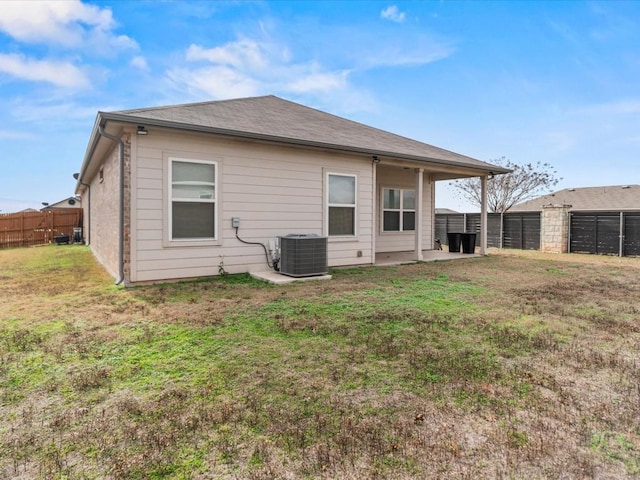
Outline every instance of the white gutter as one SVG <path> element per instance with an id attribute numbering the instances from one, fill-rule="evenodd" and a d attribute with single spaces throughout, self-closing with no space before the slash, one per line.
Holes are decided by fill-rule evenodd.
<path id="1" fill-rule="evenodd" d="M 120 122 L 135 125 L 144 125 L 207 133 L 287 144 L 365 154 L 369 156 L 375 155 L 412 161 L 431 163 L 453 167 L 460 167 L 471 170 L 470 175 L 474 175 L 474 170 L 494 174 L 510 173 L 511 170 L 489 164 L 467 157 L 471 160 L 480 162 L 481 165 L 470 164 L 463 161 L 440 159 L 377 149 L 373 151 L 369 148 L 336 144 L 264 134 L 214 127 L 210 127 L 154 118 L 107 112 L 99 112 L 99 116 L 106 121 Z"/>

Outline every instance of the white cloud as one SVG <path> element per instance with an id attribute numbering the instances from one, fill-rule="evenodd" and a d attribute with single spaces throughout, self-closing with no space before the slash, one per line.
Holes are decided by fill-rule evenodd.
<path id="1" fill-rule="evenodd" d="M 145 57 L 141 56 L 136 56 L 131 59 L 130 65 L 138 69 L 143 70 L 148 70 L 148 65 L 146 60 Z"/>
<path id="2" fill-rule="evenodd" d="M 405 21 L 406 17 L 405 13 L 400 11 L 397 5 L 392 5 L 381 11 L 380 17 L 397 23 L 401 23 Z"/>
<path id="3" fill-rule="evenodd" d="M 355 87 L 351 83 L 352 73 L 384 66 L 394 67 L 419 66 L 448 57 L 455 51 L 454 47 L 425 35 L 413 35 L 399 41 L 359 41 L 360 49 L 354 47 L 351 58 L 333 54 L 328 58 L 329 66 L 318 59 L 299 60 L 287 45 L 274 41 L 263 31 L 263 39 L 245 38 L 208 48 L 199 44 L 192 44 L 185 50 L 182 64 L 176 63 L 165 72 L 166 79 L 175 92 L 187 91 L 194 101 L 206 99 L 220 99 L 273 93 L 299 97 L 301 101 L 322 101 L 323 97 L 342 99 L 339 105 L 341 111 L 346 104 L 350 112 L 376 109 L 376 103 L 369 94 L 358 95 Z"/>
<path id="4" fill-rule="evenodd" d="M 320 92 L 328 92 L 343 89 L 347 87 L 348 71 L 343 71 L 339 72 L 322 72 L 316 73 L 312 72 L 308 74 L 295 79 L 286 86 L 287 90 L 297 93 Z"/>
<path id="5" fill-rule="evenodd" d="M 88 79 L 82 70 L 70 63 L 66 62 L 47 60 L 39 60 L 31 59 L 19 54 L 0 54 L 0 71 L 19 79 L 31 81 L 37 81 L 51 83 L 57 86 L 71 88 L 86 87 L 89 83 Z"/>
<path id="6" fill-rule="evenodd" d="M 168 70 L 167 75 L 170 82 L 177 88 L 184 86 L 195 94 L 199 91 L 215 99 L 245 96 L 251 96 L 279 91 L 298 94 L 324 92 L 333 92 L 347 88 L 348 71 L 329 71 L 316 62 L 297 63 L 292 59 L 289 49 L 273 42 L 261 42 L 249 39 L 240 40 L 208 49 L 199 45 L 191 44 L 185 53 L 186 65 Z"/>
<path id="7" fill-rule="evenodd" d="M 200 92 L 206 94 L 209 98 L 216 99 L 223 99 L 241 97 L 254 96 L 261 93 L 261 86 L 260 82 L 241 72 L 225 66 L 213 66 L 200 68 L 194 70 L 183 68 L 177 68 L 166 73 L 170 82 L 179 89 L 185 87 L 193 94 L 197 96 Z"/>
<path id="8" fill-rule="evenodd" d="M 236 42 L 232 42 L 222 46 L 209 49 L 205 49 L 197 45 L 191 45 L 186 52 L 186 60 L 193 61 L 205 60 L 211 63 L 223 65 L 231 67 L 252 70 L 259 70 L 265 68 L 269 62 L 269 55 L 268 46 L 251 40 L 241 40 Z"/>
<path id="9" fill-rule="evenodd" d="M 116 26 L 111 10 L 83 3 L 78 0 L 59 1 L 41 0 L 24 1 L 20 0 L 4 0 L 0 12 L 0 30 L 19 41 L 27 43 L 49 43 L 69 47 L 88 46 L 92 48 L 101 47 L 109 47 L 121 49 L 137 48 L 136 42 L 125 35 L 115 35 L 112 31 Z"/>
<path id="10" fill-rule="evenodd" d="M 408 41 L 379 43 L 378 48 L 372 49 L 368 49 L 360 55 L 358 61 L 362 68 L 414 66 L 426 65 L 449 57 L 456 51 L 455 47 L 447 43 L 432 39 L 426 36 L 413 37 Z"/>

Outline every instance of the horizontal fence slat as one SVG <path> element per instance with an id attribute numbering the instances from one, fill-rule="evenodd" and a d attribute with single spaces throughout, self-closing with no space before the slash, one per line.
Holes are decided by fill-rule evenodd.
<path id="1" fill-rule="evenodd" d="M 620 255 L 620 212 L 571 212 L 570 229 L 570 252 L 575 253 L 583 253 L 613 255 Z"/>
<path id="2" fill-rule="evenodd" d="M 640 213 L 624 213 L 624 230 L 623 255 L 630 256 L 640 256 Z"/>
<path id="3" fill-rule="evenodd" d="M 540 248 L 541 216 L 539 212 L 509 212 L 504 214 L 492 213 L 487 214 L 487 243 L 488 247 L 524 249 L 531 249 L 535 250 Z M 465 214 L 435 214 L 435 236 L 445 244 L 447 243 L 447 234 L 451 232 L 466 232 L 480 234 L 481 226 L 481 215 L 477 213 L 469 213 Z"/>

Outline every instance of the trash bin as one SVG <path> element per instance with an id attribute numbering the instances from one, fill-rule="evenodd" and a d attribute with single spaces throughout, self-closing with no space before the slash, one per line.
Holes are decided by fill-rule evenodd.
<path id="1" fill-rule="evenodd" d="M 57 245 L 68 244 L 69 242 L 69 235 L 65 234 L 59 234 L 61 235 L 54 236 L 54 240 Z"/>
<path id="2" fill-rule="evenodd" d="M 461 234 L 462 233 L 454 233 L 450 232 L 448 233 L 447 234 L 448 240 L 448 244 L 449 252 L 460 252 Z"/>
<path id="3" fill-rule="evenodd" d="M 81 244 L 82 242 L 82 228 L 80 227 L 75 227 L 77 228 L 73 228 L 73 243 L 76 244 Z"/>
<path id="4" fill-rule="evenodd" d="M 476 233 L 461 233 L 461 240 L 462 252 L 465 254 L 470 254 L 475 253 L 476 237 Z"/>

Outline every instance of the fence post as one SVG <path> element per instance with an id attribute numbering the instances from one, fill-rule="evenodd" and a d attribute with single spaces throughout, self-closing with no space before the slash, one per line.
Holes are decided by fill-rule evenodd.
<path id="1" fill-rule="evenodd" d="M 623 251 L 624 249 L 624 214 L 621 210 L 620 213 L 619 234 L 619 256 L 622 257 L 624 253 Z"/>
<path id="2" fill-rule="evenodd" d="M 48 226 L 47 231 L 47 243 L 52 243 L 54 235 L 53 228 L 54 230 L 54 225 L 53 210 L 48 210 L 47 213 L 47 222 Z"/>
<path id="3" fill-rule="evenodd" d="M 567 253 L 571 253 L 571 246 L 572 226 L 572 212 L 568 211 L 567 214 L 568 231 L 567 238 Z"/>

